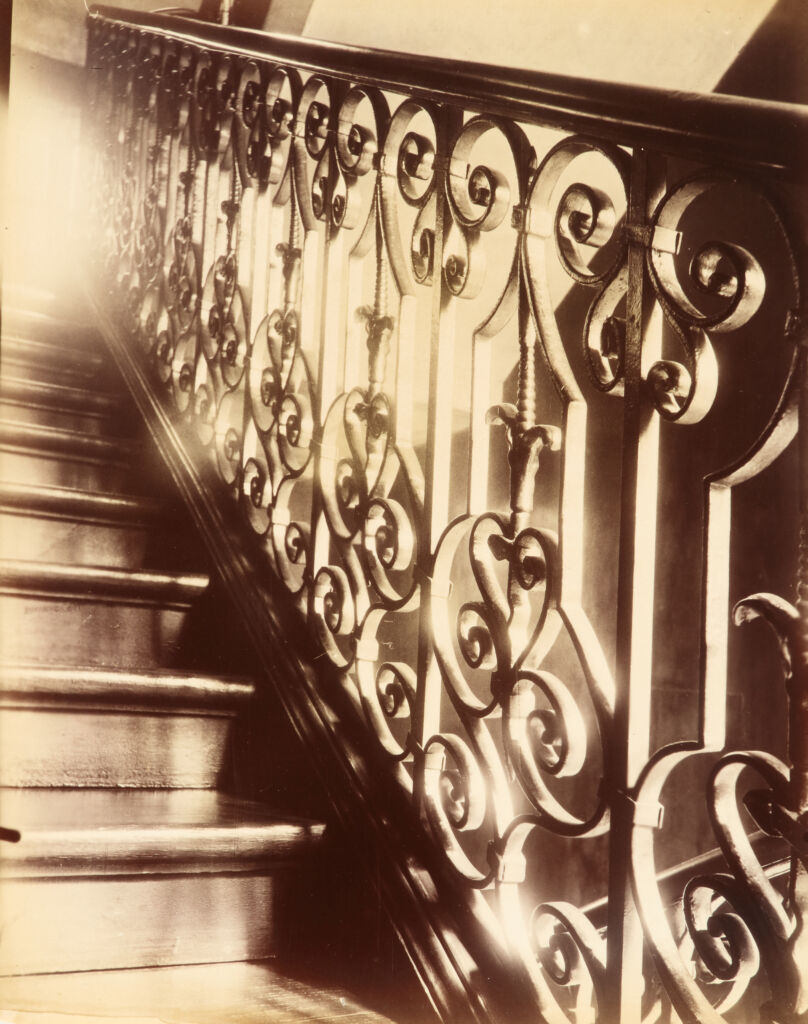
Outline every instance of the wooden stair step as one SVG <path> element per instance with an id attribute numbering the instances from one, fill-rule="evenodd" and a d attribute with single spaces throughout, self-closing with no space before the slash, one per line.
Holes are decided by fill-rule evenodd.
<path id="1" fill-rule="evenodd" d="M 21 839 L 0 847 L 3 895 L 0 911 L 0 975 L 258 959 L 276 954 L 283 934 L 284 879 L 317 848 L 325 825 L 308 820 L 277 816 L 264 806 L 204 790 L 0 789 L 0 818 L 5 828 L 19 830 Z"/>
<path id="2" fill-rule="evenodd" d="M 269 862 L 282 863 L 312 851 L 324 832 L 324 824 L 291 817 L 278 818 L 271 810 L 258 803 L 238 799 L 210 790 L 186 789 L 72 789 L 53 789 L 0 788 L 0 814 L 4 827 L 20 831 L 21 840 L 0 847 L 0 869 L 5 877 L 139 874 L 170 873 L 211 873 L 259 870 Z"/>
<path id="3" fill-rule="evenodd" d="M 0 478 L 19 483 L 96 491 L 108 491 L 119 492 L 127 488 L 131 474 L 130 466 L 123 462 L 108 462 L 101 459 L 85 458 L 64 458 L 57 453 L 21 448 L 4 448 L 0 445 Z"/>
<path id="4" fill-rule="evenodd" d="M 168 1024 L 223 1024 L 336 1024 L 390 1024 L 390 1018 L 360 1004 L 350 993 L 331 985 L 315 984 L 290 977 L 272 963 L 233 963 L 90 973 L 77 973 L 6 980 L 0 1000 L 5 1011 L 21 1011 L 25 1016 L 10 1018 L 11 1024 L 35 1024 L 34 1013 L 55 1013 L 47 1020 L 63 1024 L 103 1024 L 103 1020 L 130 1021 L 164 1021 Z"/>
<path id="5" fill-rule="evenodd" d="M 141 447 L 139 443 L 128 439 L 103 437 L 74 430 L 33 423 L 6 420 L 0 420 L 0 446 L 14 450 L 24 449 L 42 453 L 58 455 L 64 458 L 87 459 L 126 464 Z"/>
<path id="6" fill-rule="evenodd" d="M 68 341 L 73 345 L 98 347 L 98 332 L 87 320 L 83 321 L 63 314 L 56 306 L 56 296 L 51 296 L 49 302 L 47 293 L 39 297 L 45 300 L 35 303 L 35 296 L 27 295 L 24 291 L 7 288 L 4 284 L 3 326 L 6 333 L 19 336 L 30 336 L 34 338 L 62 343 Z"/>
<path id="7" fill-rule="evenodd" d="M 75 522 L 87 522 L 108 524 L 123 523 L 152 523 L 165 516 L 167 509 L 166 503 L 149 497 L 105 492 L 95 492 L 66 488 L 6 482 L 0 481 L 0 509 L 38 516 L 69 519 Z"/>
<path id="8" fill-rule="evenodd" d="M 9 664 L 1 666 L 0 703 L 7 705 L 19 702 L 39 704 L 46 706 L 88 706 L 115 709 L 149 708 L 155 713 L 169 712 L 178 709 L 200 713 L 211 712 L 231 714 L 255 695 L 255 685 L 248 680 L 167 671 L 107 670 L 69 666 L 44 666 L 33 664 Z"/>
<path id="9" fill-rule="evenodd" d="M 127 439 L 110 438 L 91 433 L 39 424 L 1 420 L 0 425 L 0 478 L 12 482 L 98 491 L 120 491 L 126 489 L 135 455 L 143 451 L 142 445 Z"/>
<path id="10" fill-rule="evenodd" d="M 204 574 L 131 570 L 5 559 L 0 564 L 0 658 L 6 662 L 31 661 L 64 664 L 119 667 L 133 664 L 149 670 L 170 663 L 180 642 L 181 631 L 189 608 L 208 586 L 208 578 Z"/>
<path id="11" fill-rule="evenodd" d="M 233 718 L 249 704 L 255 692 L 253 684 L 240 680 L 156 671 L 106 670 L 69 666 L 0 665 L 0 783 L 7 787 L 98 787 L 213 788 L 226 765 Z"/>
<path id="12" fill-rule="evenodd" d="M 37 423 L 57 428 L 99 433 L 108 428 L 112 420 L 120 423 L 120 417 L 127 414 L 128 401 L 120 395 L 110 392 L 72 386 L 14 376 L 0 376 L 0 417 L 13 422 Z"/>
<path id="13" fill-rule="evenodd" d="M 62 303 L 63 299 L 50 288 L 45 288 L 38 281 L 35 285 L 29 281 L 16 280 L 5 276 L 0 291 L 4 316 L 8 316 L 10 311 L 22 310 L 27 312 L 32 310 L 44 315 L 54 312 L 58 304 Z"/>
<path id="14" fill-rule="evenodd" d="M 179 515 L 175 506 L 146 497 L 22 483 L 0 482 L 0 557 L 90 565 L 99 564 L 117 568 L 135 568 L 143 563 L 151 528 L 159 522 L 163 536 L 170 535 Z"/>
<path id="15" fill-rule="evenodd" d="M 29 404 L 44 405 L 64 410 L 91 412 L 101 415 L 118 414 L 123 397 L 113 392 L 72 386 L 14 376 L 4 376 L 0 377 L 0 395 L 12 401 Z"/>
<path id="16" fill-rule="evenodd" d="M 129 604 L 148 604 L 163 607 L 187 607 L 206 590 L 210 579 L 206 574 L 117 569 L 100 566 L 78 566 L 70 564 L 46 563 L 7 559 L 0 562 L 0 594 L 16 593 L 45 597 L 68 597 L 74 600 L 109 600 Z"/>
<path id="17" fill-rule="evenodd" d="M 3 372 L 18 377 L 28 377 L 35 373 L 39 378 L 72 386 L 77 383 L 98 380 L 111 369 L 110 361 L 96 347 L 78 343 L 71 339 L 71 343 L 46 341 L 4 332 L 0 344 L 3 355 Z"/>

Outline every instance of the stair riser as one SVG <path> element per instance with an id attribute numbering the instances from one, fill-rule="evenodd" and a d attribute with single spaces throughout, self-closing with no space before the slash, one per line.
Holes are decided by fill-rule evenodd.
<path id="1" fill-rule="evenodd" d="M 3 899 L 0 914 L 0 974 L 4 975 L 254 960 L 274 955 L 278 950 L 280 909 L 285 871 L 271 875 L 237 874 L 226 876 L 192 874 L 182 875 L 62 878 L 3 878 Z"/>
<path id="2" fill-rule="evenodd" d="M 100 461 L 72 459 L 64 456 L 18 450 L 1 450 L 0 455 L 0 478 L 7 482 L 33 484 L 106 492 L 125 492 L 133 470 L 124 465 Z"/>
<path id="3" fill-rule="evenodd" d="M 0 558 L 10 558 L 87 565 L 102 565 L 113 568 L 133 569 L 142 566 L 148 539 L 148 528 L 141 525 L 113 525 L 90 522 L 75 522 L 68 519 L 36 517 L 0 512 Z"/>
<path id="4" fill-rule="evenodd" d="M 227 757 L 229 735 L 232 728 L 232 716 L 107 710 L 0 707 L 0 779 L 6 787 L 87 787 L 206 788 L 216 786 Z"/>
<path id="5" fill-rule="evenodd" d="M 74 601 L 69 598 L 40 598 L 18 594 L 0 596 L 0 658 L 7 662 L 33 661 L 54 664 L 118 667 L 136 665 L 146 670 L 171 664 L 182 627 L 187 615 L 187 609 L 162 608 L 151 605 L 126 605 L 108 601 Z"/>

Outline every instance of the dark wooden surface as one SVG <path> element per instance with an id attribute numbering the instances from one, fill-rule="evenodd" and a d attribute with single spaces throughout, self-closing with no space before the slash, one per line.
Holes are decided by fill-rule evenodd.
<path id="1" fill-rule="evenodd" d="M 720 165 L 779 172 L 798 181 L 808 165 L 808 110 L 801 106 L 720 95 L 700 95 L 568 77 L 537 72 L 356 47 L 209 24 L 168 15 L 132 13 L 119 8 L 101 5 L 92 7 L 90 13 L 157 31 L 215 50 L 242 53 L 255 59 L 273 60 L 363 84 L 406 93 L 426 101 L 455 103 L 467 109 L 592 135 L 626 145 L 648 147 Z"/>

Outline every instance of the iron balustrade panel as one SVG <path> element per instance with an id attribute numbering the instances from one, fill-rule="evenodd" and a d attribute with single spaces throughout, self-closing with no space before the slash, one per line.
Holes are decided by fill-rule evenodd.
<path id="1" fill-rule="evenodd" d="M 518 974 L 531 980 L 536 1021 L 803 1021 L 808 1013 L 806 822 L 808 814 L 808 624 L 806 339 L 800 265 L 804 215 L 796 188 L 805 158 L 805 110 L 777 105 L 660 94 L 542 76 L 367 52 L 100 8 L 89 18 L 89 189 L 95 200 L 90 236 L 107 297 L 181 429 L 193 434 L 261 543 L 269 567 L 303 617 L 420 821 L 474 910 L 467 923 L 502 953 L 502 987 Z M 757 617 L 773 626 L 778 644 L 730 629 Z"/>

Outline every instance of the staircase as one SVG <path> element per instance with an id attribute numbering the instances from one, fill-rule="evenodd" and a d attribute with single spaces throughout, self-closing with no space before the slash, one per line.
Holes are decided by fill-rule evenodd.
<path id="1" fill-rule="evenodd" d="M 91 331 L 42 311 L 29 312 L 31 295 L 15 295 L 4 307 L 0 404 L 0 828 L 0 1004 L 4 1021 L 55 1019 L 61 1014 L 191 1021 L 322 1020 L 348 1014 L 352 1021 L 384 1021 L 336 988 L 297 982 L 273 965 L 290 937 L 290 892 L 304 885 L 324 836 L 321 822 L 280 814 L 239 792 L 233 781 L 238 729 L 256 713 L 257 689 L 222 652 L 240 648 L 229 634 L 225 644 L 220 613 L 209 614 L 211 578 L 199 569 L 201 557 L 188 522 L 161 480 L 155 453 L 138 433 L 138 420 Z"/>

